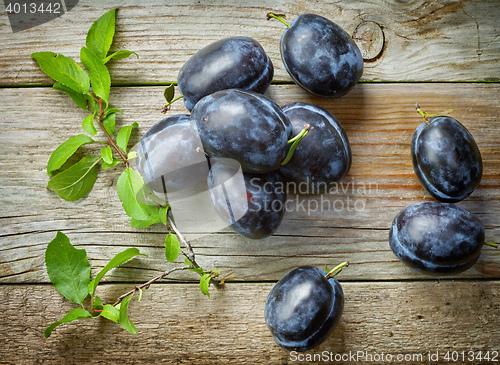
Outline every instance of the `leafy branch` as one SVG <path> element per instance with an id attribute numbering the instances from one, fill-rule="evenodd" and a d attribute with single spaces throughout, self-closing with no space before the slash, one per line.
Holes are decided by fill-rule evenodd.
<path id="1" fill-rule="evenodd" d="M 115 8 L 106 13 L 93 23 L 86 37 L 86 46 L 81 48 L 80 55 L 80 60 L 85 70 L 74 60 L 63 55 L 47 51 L 34 53 L 30 56 L 37 61 L 41 69 L 50 77 L 56 81 L 52 88 L 65 92 L 80 108 L 91 113 L 85 117 L 82 123 L 82 129 L 88 135 L 82 134 L 72 137 L 63 143 L 52 153 L 47 166 L 47 174 L 52 178 L 47 187 L 53 190 L 63 199 L 70 201 L 81 199 L 89 193 L 96 181 L 98 163 L 104 169 L 115 167 L 118 163 L 122 162 L 128 167 L 127 147 L 131 128 L 138 127 L 137 123 L 122 127 L 115 138 L 116 113 L 123 113 L 118 109 L 109 106 L 109 98 L 111 86 L 111 78 L 106 63 L 113 58 L 118 59 L 124 58 L 137 53 L 123 50 L 115 52 L 108 56 L 115 32 Z M 100 156 L 85 156 L 75 163 L 70 159 L 82 146 L 90 144 L 108 144 L 102 148 Z M 97 136 L 97 130 L 94 123 L 95 121 L 106 136 L 106 141 L 95 140 L 91 137 Z M 113 156 L 112 147 L 119 158 Z"/>
<path id="2" fill-rule="evenodd" d="M 97 178 L 99 164 L 102 169 L 110 169 L 123 162 L 125 166 L 117 181 L 117 192 L 125 212 L 130 218 L 131 226 L 141 228 L 158 223 L 163 223 L 169 231 L 165 239 L 165 257 L 168 262 L 175 262 L 181 253 L 184 257 L 184 265 L 172 268 L 118 297 L 113 304 L 103 304 L 96 292 L 99 283 L 109 271 L 138 256 L 145 256 L 136 248 L 129 248 L 115 255 L 104 268 L 99 271 L 94 279 L 90 278 L 91 268 L 85 249 L 76 249 L 70 242 L 69 238 L 60 231 L 48 245 L 45 254 L 45 261 L 49 278 L 61 295 L 80 306 L 71 310 L 60 320 L 47 327 L 44 334 L 47 338 L 57 326 L 79 319 L 104 317 L 120 325 L 134 335 L 138 331 L 128 316 L 128 307 L 135 293 L 139 291 L 140 302 L 143 289 L 177 271 L 191 270 L 200 276 L 200 291 L 209 297 L 208 287 L 211 283 L 218 288 L 222 287 L 216 279 L 220 271 L 204 271 L 196 261 L 192 247 L 176 227 L 168 204 L 158 201 L 139 173 L 130 167 L 129 162 L 137 154 L 128 151 L 128 144 L 133 128 L 138 128 L 138 123 L 122 126 L 115 136 L 116 114 L 122 111 L 109 105 L 111 79 L 106 63 L 113 59 L 122 59 L 136 53 L 131 51 L 121 50 L 109 54 L 115 31 L 115 17 L 116 9 L 112 9 L 95 21 L 90 28 L 86 38 L 86 46 L 81 48 L 80 60 L 84 68 L 71 58 L 51 52 L 36 52 L 31 55 L 47 75 L 55 80 L 53 89 L 65 92 L 82 110 L 91 113 L 82 120 L 82 129 L 87 134 L 78 134 L 65 141 L 53 151 L 47 164 L 47 173 L 50 179 L 47 187 L 56 192 L 62 199 L 73 201 L 83 198 L 91 191 Z M 88 151 L 82 151 L 85 155 L 75 162 L 73 157 L 84 145 L 105 144 L 98 155 L 88 155 Z M 105 140 L 94 139 L 98 134 L 96 124 L 103 133 Z M 84 302 L 90 295 L 90 304 L 86 309 Z"/>

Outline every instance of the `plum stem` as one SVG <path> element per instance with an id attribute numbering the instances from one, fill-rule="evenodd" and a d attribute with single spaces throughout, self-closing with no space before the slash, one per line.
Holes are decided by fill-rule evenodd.
<path id="1" fill-rule="evenodd" d="M 415 106 L 416 109 L 419 114 L 424 118 L 428 125 L 429 124 L 430 124 L 428 117 L 436 117 L 442 115 L 448 114 L 452 112 L 453 110 L 454 109 L 449 109 L 440 113 L 428 113 L 424 111 L 422 111 L 420 107 L 418 101 Z"/>
<path id="2" fill-rule="evenodd" d="M 424 118 L 427 124 L 429 124 L 429 121 L 427 116 L 425 112 L 422 111 L 420 107 L 418 101 L 415 106 L 415 108 L 420 115 Z"/>
<path id="3" fill-rule="evenodd" d="M 484 245 L 490 246 L 496 248 L 498 248 L 499 245 L 495 243 L 485 242 Z"/>
<path id="4" fill-rule="evenodd" d="M 341 272 L 343 267 L 347 267 L 349 266 L 349 262 L 345 261 L 338 265 L 328 272 L 325 276 L 326 279 L 328 279 L 335 276 Z"/>
<path id="5" fill-rule="evenodd" d="M 285 158 L 280 165 L 284 165 L 288 163 L 292 157 L 295 150 L 298 144 L 302 139 L 309 131 L 310 129 L 310 125 L 306 124 L 301 131 L 301 132 L 287 142 L 287 144 L 292 144 Z"/>
<path id="6" fill-rule="evenodd" d="M 267 18 L 268 20 L 272 18 L 276 19 L 283 23 L 287 28 L 290 28 L 290 24 L 285 21 L 284 18 L 286 17 L 285 14 L 275 14 L 270 12 L 270 13 L 267 14 Z"/>
<path id="7" fill-rule="evenodd" d="M 171 105 L 178 100 L 183 98 L 185 96 L 183 95 L 179 95 L 166 104 L 164 106 L 161 113 L 165 114 L 170 108 Z"/>

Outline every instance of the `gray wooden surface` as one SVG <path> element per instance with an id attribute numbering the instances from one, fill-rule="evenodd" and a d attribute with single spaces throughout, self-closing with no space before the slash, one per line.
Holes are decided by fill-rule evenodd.
<path id="1" fill-rule="evenodd" d="M 500 251 L 485 247 L 477 264 L 462 275 L 442 280 L 419 275 L 404 267 L 390 251 L 387 240 L 390 223 L 399 210 L 414 202 L 431 199 L 414 175 L 409 154 L 411 135 L 422 119 L 413 109 L 416 102 L 431 113 L 453 108 L 453 115 L 473 133 L 483 156 L 484 174 L 478 190 L 460 204 L 478 215 L 486 227 L 486 240 L 497 241 L 500 234 L 500 85 L 500 41 L 498 25 L 499 1 L 456 1 L 358 2 L 346 1 L 248 2 L 214 1 L 134 2 L 100 2 L 87 0 L 57 20 L 13 34 L 2 4 L 0 8 L 0 251 L 0 340 L 0 363 L 144 363 L 297 363 L 274 343 L 263 321 L 263 303 L 274 282 L 298 264 L 333 265 L 347 259 L 352 264 L 339 275 L 346 295 L 346 309 L 339 329 L 312 354 L 357 352 L 426 355 L 440 351 L 440 364 L 446 351 L 499 351 Z M 228 35 L 247 35 L 260 41 L 275 65 L 275 79 L 267 94 L 281 105 L 294 101 L 312 102 L 328 109 L 342 121 L 351 143 L 354 164 L 339 191 L 322 198 L 342 209 L 305 210 L 295 203 L 274 237 L 259 241 L 244 239 L 227 229 L 191 241 L 200 264 L 207 269 L 219 269 L 228 282 L 223 291 L 212 290 L 212 298 L 202 297 L 191 273 L 180 273 L 146 290 L 140 304 L 133 302 L 131 317 L 140 332 L 134 336 L 103 320 L 69 324 L 56 329 L 50 339 L 43 339 L 43 329 L 73 307 L 52 288 L 44 267 L 44 250 L 59 229 L 79 248 L 86 248 L 95 275 L 117 251 L 136 246 L 150 257 L 136 258 L 106 275 L 100 294 L 109 303 L 122 293 L 179 263 L 169 264 L 164 260 L 163 245 L 165 230 L 160 226 L 138 229 L 131 228 L 114 189 L 120 170 L 101 171 L 92 193 L 78 202 L 64 202 L 47 189 L 46 161 L 56 146 L 79 131 L 85 113 L 72 104 L 71 100 L 48 86 L 52 83 L 30 57 L 31 52 L 49 50 L 77 58 L 91 22 L 112 7 L 119 7 L 114 48 L 135 50 L 141 57 L 110 62 L 112 79 L 111 103 L 125 112 L 117 120 L 118 126 L 137 121 L 141 127 L 132 134 L 131 143 L 138 142 L 147 129 L 160 119 L 164 85 L 174 80 L 184 61 L 202 46 Z M 319 13 L 342 25 L 366 49 L 381 42 L 355 31 L 364 22 L 377 22 L 384 35 L 382 52 L 366 64 L 363 79 L 347 96 L 333 100 L 312 97 L 290 81 L 279 56 L 279 39 L 284 28 L 279 21 L 266 21 L 267 11 L 286 12 L 290 21 L 303 12 Z M 313 203 L 323 197 L 316 195 L 291 197 Z M 182 103 L 176 103 L 169 113 L 187 113 Z M 362 209 L 347 209 L 356 202 Z"/>

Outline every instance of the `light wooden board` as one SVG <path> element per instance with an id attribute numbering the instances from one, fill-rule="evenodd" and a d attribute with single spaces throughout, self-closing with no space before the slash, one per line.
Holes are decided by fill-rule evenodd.
<path id="1" fill-rule="evenodd" d="M 294 355 L 278 347 L 274 342 L 264 320 L 264 304 L 273 283 L 229 284 L 222 290 L 212 289 L 211 298 L 203 297 L 195 284 L 153 285 L 144 294 L 140 304 L 133 299 L 129 308 L 130 316 L 137 328 L 139 334 L 131 335 L 112 322 L 103 319 L 83 320 L 57 327 L 49 339 L 43 339 L 43 330 L 52 322 L 60 319 L 73 305 L 62 299 L 52 286 L 14 285 L 0 285 L 0 325 L 4 330 L 0 335 L 0 363 L 118 363 L 227 364 L 348 363 L 348 361 L 294 361 Z M 428 363 L 429 354 L 439 353 L 439 363 L 454 363 L 443 360 L 447 351 L 465 352 L 472 351 L 498 351 L 500 312 L 500 285 L 498 281 L 465 282 L 377 282 L 342 283 L 346 305 L 340 324 L 331 336 L 321 345 L 307 354 L 332 356 L 363 352 L 371 356 L 392 355 L 394 364 L 399 354 L 410 356 L 411 361 L 398 363 Z M 104 302 L 112 300 L 129 289 L 132 285 L 106 285 L 98 291 Z M 359 363 L 369 363 L 366 358 L 359 358 Z M 489 363 L 476 361 L 460 363 Z M 379 364 L 391 361 L 373 361 Z"/>
<path id="2" fill-rule="evenodd" d="M 499 81 L 500 41 L 498 37 L 498 22 L 500 7 L 497 1 L 485 0 L 464 1 L 458 0 L 429 1 L 425 0 L 395 1 L 322 1 L 304 0 L 291 2 L 266 0 L 237 1 L 168 1 L 143 1 L 139 6 L 135 0 L 113 1 L 82 0 L 71 12 L 43 25 L 13 34 L 4 7 L 0 5 L 0 85 L 41 83 L 48 84 L 52 81 L 44 75 L 29 55 L 34 51 L 52 51 L 78 59 L 80 49 L 85 43 L 85 34 L 92 23 L 107 10 L 118 7 L 117 30 L 113 50 L 128 49 L 138 52 L 140 60 L 132 58 L 111 63 L 112 82 L 119 84 L 163 83 L 176 81 L 178 73 L 184 62 L 200 48 L 218 39 L 238 35 L 253 37 L 261 43 L 275 65 L 275 81 L 291 81 L 283 66 L 279 52 L 279 42 L 285 26 L 276 20 L 266 21 L 266 14 L 271 11 L 287 14 L 289 22 L 304 12 L 320 14 L 336 22 L 352 35 L 362 22 L 376 22 L 383 30 L 384 44 L 382 53 L 371 62 L 366 62 L 363 80 L 392 81 L 469 81 L 482 80 Z M 360 45 L 381 42 L 366 35 L 367 39 L 361 38 L 357 40 Z"/>
<path id="3" fill-rule="evenodd" d="M 499 105 L 500 87 L 495 84 L 395 84 L 362 84 L 344 98 L 334 101 L 310 97 L 294 85 L 274 85 L 268 94 L 281 105 L 298 100 L 316 103 L 332 111 L 342 122 L 350 139 L 353 155 L 352 168 L 337 192 L 319 195 L 290 195 L 289 209 L 281 226 L 273 237 L 263 240 L 244 239 L 227 229 L 194 240 L 193 245 L 201 265 L 208 269 L 221 269 L 223 275 L 236 280 L 277 280 L 286 272 L 299 264 L 332 265 L 348 259 L 352 264 L 343 277 L 349 280 L 395 280 L 422 277 L 405 268 L 390 251 L 388 244 L 388 229 L 397 212 L 411 203 L 430 199 L 413 173 L 409 145 L 413 132 L 422 119 L 413 108 L 416 100 L 428 111 L 440 111 L 453 107 L 453 116 L 463 123 L 475 137 L 483 156 L 484 170 L 483 180 L 476 192 L 460 204 L 478 215 L 485 225 L 487 241 L 497 241 L 500 234 L 500 175 Z M 139 247 L 150 257 L 137 259 L 106 275 L 106 281 L 145 281 L 171 267 L 164 261 L 163 244 L 165 229 L 158 225 L 145 229 L 131 229 L 116 194 L 116 183 L 120 169 L 101 171 L 96 185 L 88 197 L 77 202 L 65 202 L 45 188 L 48 180 L 45 170 L 48 159 L 55 146 L 80 131 L 80 123 L 86 115 L 64 95 L 49 88 L 0 89 L 2 101 L 0 128 L 0 198 L 2 203 L 0 249 L 0 281 L 4 283 L 19 283 L 48 282 L 44 264 L 44 250 L 58 229 L 67 234 L 75 245 L 86 249 L 95 271 L 103 267 L 112 256 L 127 247 Z M 165 116 L 160 113 L 163 87 L 121 87 L 112 89 L 112 104 L 123 108 L 124 114 L 119 116 L 119 124 L 139 122 L 141 128 L 134 133 L 132 143 L 136 143 L 149 127 Z M 500 278 L 500 251 L 485 247 L 479 263 L 461 277 Z M 183 273 L 172 277 L 178 280 L 192 280 L 194 275 Z M 169 113 L 185 113 L 184 106 L 180 102 Z"/>
<path id="4" fill-rule="evenodd" d="M 0 203 L 0 363 L 100 363 L 257 364 L 324 363 L 305 358 L 301 362 L 275 345 L 263 319 L 264 302 L 275 281 L 295 266 L 307 264 L 321 267 L 347 260 L 352 264 L 339 275 L 347 301 L 340 326 L 324 344 L 308 354 L 334 356 L 365 351 L 368 355 L 401 354 L 413 357 L 401 363 L 429 363 L 428 355 L 439 352 L 438 364 L 450 364 L 443 358 L 448 350 L 467 356 L 469 351 L 499 351 L 500 251 L 485 247 L 476 266 L 459 276 L 439 280 L 414 273 L 399 262 L 388 247 L 388 229 L 396 213 L 411 203 L 429 199 L 414 174 L 409 153 L 412 133 L 422 120 L 413 107 L 417 101 L 429 113 L 454 108 L 452 115 L 472 132 L 483 155 L 484 175 L 478 190 L 460 204 L 478 215 L 485 226 L 487 241 L 497 241 L 500 236 L 500 77 L 500 3 L 496 0 L 314 1 L 229 0 L 115 1 L 81 0 L 71 12 L 36 28 L 12 34 L 3 2 L 0 6 Z M 175 80 L 184 62 L 201 47 L 226 36 L 245 35 L 259 40 L 275 65 L 274 83 L 266 94 L 281 105 L 294 101 L 307 101 L 327 108 L 343 122 L 353 151 L 353 166 L 337 192 L 295 196 L 277 234 L 265 240 L 247 240 L 225 229 L 192 240 L 198 262 L 206 269 L 220 269 L 226 284 L 222 291 L 211 289 L 211 299 L 200 294 L 195 273 L 181 272 L 146 290 L 140 304 L 133 299 L 129 313 L 139 332 L 135 336 L 104 320 L 72 323 L 57 328 L 50 339 L 43 339 L 43 330 L 74 307 L 51 286 L 44 266 L 44 251 L 59 229 L 68 235 L 74 245 L 87 250 L 93 276 L 117 253 L 127 247 L 136 247 L 147 254 L 109 272 L 97 292 L 107 304 L 135 286 L 179 264 L 165 262 L 163 244 L 165 229 L 159 225 L 143 229 L 132 229 L 115 193 L 119 170 L 100 171 L 94 191 L 78 202 L 65 202 L 45 188 L 48 178 L 44 168 L 55 146 L 81 131 L 80 126 L 86 113 L 74 106 L 69 98 L 49 88 L 52 82 L 30 57 L 31 52 L 51 50 L 77 59 L 88 28 L 104 12 L 118 6 L 116 35 L 112 50 L 127 49 L 138 52 L 141 57 L 109 62 L 112 78 L 111 103 L 125 112 L 118 117 L 117 126 L 138 122 L 141 128 L 132 132 L 131 144 L 137 143 L 149 127 L 162 118 L 163 86 Z M 266 21 L 266 12 L 287 13 L 289 22 L 304 12 L 321 14 L 341 25 L 361 47 L 372 51 L 382 43 L 382 52 L 366 62 L 362 81 L 345 97 L 333 100 L 314 98 L 292 83 L 280 58 L 279 41 L 285 27 L 277 20 Z M 187 113 L 180 101 L 169 113 Z M 326 207 L 307 210 L 307 205 L 322 202 Z M 380 358 L 372 363 L 392 363 Z M 461 363 L 492 363 L 475 360 Z M 362 33 L 371 25 L 375 31 Z"/>

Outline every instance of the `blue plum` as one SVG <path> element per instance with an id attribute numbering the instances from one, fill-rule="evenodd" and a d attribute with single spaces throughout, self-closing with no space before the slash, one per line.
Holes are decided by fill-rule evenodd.
<path id="1" fill-rule="evenodd" d="M 335 116 L 325 109 L 315 105 L 302 102 L 293 102 L 282 107 L 283 112 L 287 115 L 292 125 L 292 135 L 298 134 L 305 124 L 309 124 L 311 131 L 301 140 L 289 162 L 282 166 L 281 170 L 287 180 L 297 184 L 306 183 L 316 192 L 327 189 L 330 183 L 340 181 L 349 171 L 351 164 L 351 154 L 350 145 L 346 134 L 341 124 Z"/>
<path id="2" fill-rule="evenodd" d="M 286 69 L 294 81 L 300 86 L 314 95 L 333 98 L 342 96 L 349 92 L 362 76 L 363 70 L 363 59 L 359 49 L 348 33 L 335 23 L 321 16 L 313 14 L 302 14 L 295 19 L 281 37 L 280 45 L 282 59 Z"/>
<path id="3" fill-rule="evenodd" d="M 477 217 L 467 210 L 451 203 L 437 202 L 420 202 L 408 206 L 398 213 L 391 225 L 389 236 L 389 244 L 395 255 L 405 264 L 411 268 L 423 273 L 434 275 L 448 275 L 460 273 L 473 266 L 478 259 L 484 243 L 485 233 L 482 223 Z"/>
<path id="4" fill-rule="evenodd" d="M 454 118 L 441 116 L 430 119 L 428 124 L 425 120 L 415 131 L 411 145 L 411 153 L 414 171 L 424 187 L 432 197 L 443 202 L 458 202 L 469 196 L 476 188 L 481 181 L 482 173 L 482 158 L 476 142 L 468 130 Z"/>
<path id="5" fill-rule="evenodd" d="M 234 88 L 239 88 L 262 93 L 266 91 L 272 79 L 274 71 L 272 62 L 260 44 L 255 40 L 248 37 L 238 36 L 223 39 L 210 44 L 197 52 L 187 60 L 181 69 L 178 76 L 178 84 L 180 91 L 183 95 L 186 108 L 191 111 L 195 104 L 202 98 L 217 91 Z"/>
<path id="6" fill-rule="evenodd" d="M 216 92 L 200 100 L 193 109 L 191 115 L 191 127 L 199 134 L 203 149 L 210 158 L 225 158 L 237 160 L 245 172 L 258 173 L 268 172 L 278 169 L 283 159 L 292 127 L 289 120 L 278 105 L 270 99 L 258 93 L 237 89 L 229 89 Z"/>
<path id="7" fill-rule="evenodd" d="M 192 130 L 190 124 L 190 115 L 179 115 L 170 116 L 158 122 L 145 133 L 138 146 L 136 167 L 146 183 L 153 191 L 161 193 L 173 192 L 186 189 L 207 178 L 209 167 L 205 154 L 198 149 L 200 142 L 198 137 Z"/>
<path id="8" fill-rule="evenodd" d="M 207 181 L 211 200 L 218 214 L 233 230 L 245 237 L 255 239 L 261 239 L 269 236 L 277 230 L 283 218 L 285 210 L 286 193 L 281 175 L 276 171 L 260 174 L 242 173 L 239 164 L 229 163 L 223 158 L 224 162 L 215 162 L 211 167 Z"/>
<path id="9" fill-rule="evenodd" d="M 279 280 L 269 293 L 265 305 L 265 321 L 277 344 L 287 350 L 304 351 L 310 350 L 324 342 L 333 331 L 339 322 L 343 311 L 344 303 L 344 295 L 340 283 L 334 278 L 326 279 L 326 272 L 311 266 L 301 266 L 290 271 Z"/>

